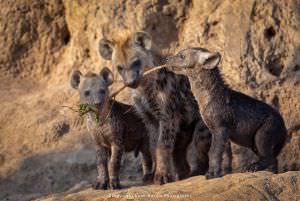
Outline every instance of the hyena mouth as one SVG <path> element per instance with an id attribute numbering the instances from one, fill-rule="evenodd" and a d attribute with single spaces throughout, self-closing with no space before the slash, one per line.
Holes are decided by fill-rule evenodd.
<path id="1" fill-rule="evenodd" d="M 130 87 L 134 89 L 135 89 L 139 86 L 138 82 L 133 84 L 130 86 Z"/>
<path id="2" fill-rule="evenodd" d="M 101 110 L 104 104 L 104 102 L 100 103 L 98 103 L 94 104 L 94 108 L 98 110 L 98 111 L 102 111 Z"/>
<path id="3" fill-rule="evenodd" d="M 140 80 L 135 80 L 135 81 L 125 85 L 129 87 L 135 89 L 139 86 Z"/>

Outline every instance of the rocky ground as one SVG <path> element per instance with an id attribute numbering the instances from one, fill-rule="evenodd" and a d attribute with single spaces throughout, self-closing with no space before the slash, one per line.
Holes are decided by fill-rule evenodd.
<path id="1" fill-rule="evenodd" d="M 248 174 L 238 174 L 228 175 L 222 178 L 207 181 L 203 176 L 193 177 L 186 180 L 168 184 L 161 186 L 154 185 L 138 187 L 132 187 L 124 190 L 116 191 L 96 191 L 89 188 L 81 187 L 74 188 L 64 193 L 49 196 L 49 197 L 37 200 L 50 201 L 61 201 L 88 200 L 92 201 L 101 200 L 163 200 L 208 200 L 220 201 L 223 200 L 276 200 L 300 200 L 300 185 L 299 181 L 300 177 L 298 172 L 289 172 L 277 175 L 274 175 L 268 172 L 258 172 L 260 173 Z"/>
<path id="2" fill-rule="evenodd" d="M 187 193 L 190 200 L 204 199 L 229 200 L 296 200 L 297 190 L 299 196 L 300 156 L 300 23 L 300 0 L 214 0 L 162 0 L 136 1 L 56 0 L 42 1 L 22 0 L 18 1 L 0 0 L 0 100 L 1 104 L 0 121 L 0 200 L 29 200 L 50 195 L 49 200 L 92 200 L 111 195 L 125 196 L 130 193 L 141 193 L 177 195 L 179 193 Z M 91 70 L 97 72 L 104 66 L 112 67 L 110 63 L 100 58 L 97 45 L 100 38 L 113 33 L 121 29 L 142 30 L 151 33 L 155 45 L 165 53 L 174 53 L 182 48 L 190 46 L 202 46 L 221 53 L 223 57 L 221 67 L 224 78 L 231 87 L 270 104 L 281 112 L 289 129 L 290 138 L 279 158 L 280 172 L 295 171 L 277 175 L 273 175 L 265 172 L 252 174 L 233 174 L 220 179 L 207 181 L 201 176 L 163 186 L 132 187 L 140 184 L 141 169 L 139 165 L 140 159 L 129 155 L 124 158 L 122 169 L 122 180 L 127 189 L 113 192 L 94 191 L 88 188 L 96 175 L 94 149 L 93 141 L 86 131 L 84 121 L 76 114 L 61 106 L 75 106 L 78 102 L 78 94 L 69 87 L 69 74 L 74 67 L 84 72 Z M 255 158 L 251 151 L 234 145 L 234 168 L 253 162 Z M 129 92 L 125 90 L 118 98 L 123 101 L 130 102 Z M 115 72 L 116 80 L 120 79 Z"/>

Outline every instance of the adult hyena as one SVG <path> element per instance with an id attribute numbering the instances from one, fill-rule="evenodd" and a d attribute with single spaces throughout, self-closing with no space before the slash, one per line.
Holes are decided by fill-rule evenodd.
<path id="1" fill-rule="evenodd" d="M 133 98 L 135 103 L 135 109 L 142 118 L 151 136 L 152 151 L 156 165 L 154 181 L 157 183 L 163 184 L 173 180 L 172 171 L 173 163 L 179 180 L 188 177 L 190 173 L 190 168 L 186 158 L 187 148 L 192 139 L 195 128 L 198 122 L 201 121 L 198 105 L 191 91 L 189 80 L 185 75 L 176 74 L 164 68 L 154 73 L 143 76 L 143 72 L 153 65 L 161 65 L 162 57 L 153 50 L 152 45 L 152 41 L 149 35 L 143 32 L 137 32 L 133 34 L 127 33 L 118 38 L 113 40 L 101 39 L 99 45 L 99 51 L 101 56 L 107 60 L 112 60 L 113 67 L 117 69 L 123 80 L 124 84 L 132 89 Z"/>

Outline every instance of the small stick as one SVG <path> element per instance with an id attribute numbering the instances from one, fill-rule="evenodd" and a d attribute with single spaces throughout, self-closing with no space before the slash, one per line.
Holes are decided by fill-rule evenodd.
<path id="1" fill-rule="evenodd" d="M 89 112 L 91 111 L 95 113 L 98 113 L 99 111 L 97 108 L 91 105 L 89 105 L 87 110 L 83 112 L 82 112 L 79 110 L 77 110 L 69 106 L 63 106 L 65 105 L 59 107 L 62 107 L 67 108 L 73 111 L 73 112 L 82 113 L 80 114 L 84 115 Z"/>
<path id="2" fill-rule="evenodd" d="M 62 107 L 67 108 L 75 112 L 79 112 L 80 111 L 76 110 L 69 106 L 59 106 Z"/>
<path id="3" fill-rule="evenodd" d="M 146 75 L 151 73 L 157 70 L 161 69 L 168 66 L 164 65 L 160 65 L 162 66 L 157 66 L 148 70 L 143 73 L 143 75 Z"/>
<path id="4" fill-rule="evenodd" d="M 120 92 L 126 88 L 126 87 L 124 84 L 122 87 L 113 93 L 112 93 L 110 97 L 114 99 Z"/>
<path id="5" fill-rule="evenodd" d="M 160 65 L 162 66 L 157 66 L 148 70 L 143 73 L 143 77 L 145 75 L 147 75 L 153 72 L 163 68 L 167 66 L 165 65 Z M 116 91 L 117 92 L 112 93 L 111 98 L 115 98 L 119 93 L 127 87 L 128 86 L 123 85 L 121 88 Z"/>
<path id="6" fill-rule="evenodd" d="M 88 108 L 84 107 L 86 108 L 83 110 L 81 109 L 81 105 L 79 110 L 73 109 L 72 107 L 66 106 L 61 106 L 69 109 L 75 112 L 79 113 L 80 116 L 83 116 L 89 112 L 93 112 L 94 114 L 99 115 L 99 110 L 95 107 L 91 106 L 93 105 L 88 105 Z M 166 65 L 162 65 L 160 66 L 154 67 L 149 70 L 145 71 L 143 75 L 143 76 L 151 73 L 162 68 L 166 67 Z M 110 99 L 111 98 L 114 100 L 117 95 L 128 86 L 123 85 L 122 87 L 110 95 Z M 110 110 L 110 111 L 107 115 L 107 116 L 104 121 L 105 123 L 108 118 L 111 112 L 112 106 Z M 99 121 L 99 117 L 97 116 L 96 115 L 96 119 L 97 123 Z M 131 107 L 129 110 L 124 113 L 124 114 L 130 111 Z"/>

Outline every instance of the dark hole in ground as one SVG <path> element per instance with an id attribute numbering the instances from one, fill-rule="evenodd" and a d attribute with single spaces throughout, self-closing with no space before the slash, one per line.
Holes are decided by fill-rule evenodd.
<path id="1" fill-rule="evenodd" d="M 89 58 L 90 56 L 90 51 L 87 47 L 84 51 L 85 53 L 85 57 Z"/>
<path id="2" fill-rule="evenodd" d="M 70 126 L 68 122 L 62 121 L 64 122 L 58 122 L 54 125 L 52 129 L 53 129 L 54 134 L 54 138 L 57 139 L 68 133 L 70 129 Z"/>
<path id="3" fill-rule="evenodd" d="M 278 107 L 280 107 L 279 103 L 279 99 L 277 95 L 275 95 L 272 100 L 272 104 L 275 108 L 279 110 L 280 108 Z"/>
<path id="4" fill-rule="evenodd" d="M 293 71 L 297 71 L 300 70 L 300 65 L 296 64 L 293 69 Z"/>
<path id="5" fill-rule="evenodd" d="M 265 28 L 264 34 L 265 38 L 269 40 L 271 40 L 276 34 L 276 32 L 272 26 L 270 27 L 266 29 Z"/>
<path id="6" fill-rule="evenodd" d="M 213 21 L 212 24 L 214 26 L 215 26 L 220 22 L 218 21 Z"/>
<path id="7" fill-rule="evenodd" d="M 67 27 L 65 27 L 63 31 L 63 40 L 65 45 L 66 45 L 70 42 L 71 36 L 69 31 Z"/>
<path id="8" fill-rule="evenodd" d="M 283 68 L 282 64 L 281 64 L 279 59 L 275 59 L 270 61 L 266 64 L 266 67 L 269 72 L 270 73 L 275 76 L 278 77 L 279 77 L 282 72 Z"/>

